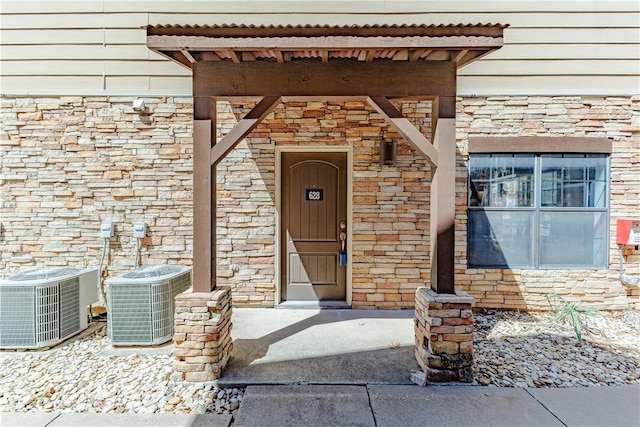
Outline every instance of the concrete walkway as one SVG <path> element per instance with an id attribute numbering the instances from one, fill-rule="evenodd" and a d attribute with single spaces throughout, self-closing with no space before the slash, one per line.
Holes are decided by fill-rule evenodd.
<path id="1" fill-rule="evenodd" d="M 238 427 L 283 426 L 370 426 L 374 427 L 431 426 L 621 426 L 640 427 L 640 386 L 539 389 L 503 388 L 457 385 L 419 387 L 410 383 L 410 371 L 418 368 L 413 355 L 413 311 L 355 310 L 334 310 L 234 309 L 232 335 L 234 339 L 233 358 L 218 383 L 219 387 L 246 386 L 244 399 L 235 415 L 125 414 L 56 413 L 0 413 L 0 427 L 27 426 L 41 427 L 184 426 Z M 172 345 L 143 351 L 169 353 Z M 144 350 L 112 349 L 116 353 Z"/>
<path id="2" fill-rule="evenodd" d="M 254 427 L 263 426 L 294 427 L 337 426 L 387 427 L 464 426 L 621 426 L 640 427 L 640 386 L 599 387 L 555 389 L 528 389 L 467 386 L 433 386 L 423 387 L 404 385 L 273 385 L 269 386 L 249 386 L 243 402 L 234 419 L 229 415 L 127 414 L 90 414 L 0 413 L 0 427 L 55 427 L 168 426 Z"/>
<path id="3" fill-rule="evenodd" d="M 232 320 L 233 355 L 218 383 L 221 387 L 273 384 L 311 383 L 318 384 L 410 384 L 410 371 L 419 369 L 414 354 L 414 339 L 413 310 L 291 309 L 234 309 Z"/>

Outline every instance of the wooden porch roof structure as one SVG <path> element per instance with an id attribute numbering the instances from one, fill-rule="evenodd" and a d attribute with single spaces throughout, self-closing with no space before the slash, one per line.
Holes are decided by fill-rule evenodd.
<path id="1" fill-rule="evenodd" d="M 501 47 L 504 25 L 377 25 L 355 26 L 263 26 L 230 24 L 226 25 L 196 26 L 179 26 L 161 25 L 147 27 L 147 45 L 150 49 L 191 69 L 194 63 L 202 61 L 230 61 L 234 63 L 254 61 L 273 61 L 281 63 L 303 59 L 319 59 L 325 63 L 333 59 L 354 59 L 365 62 L 388 59 L 413 63 L 420 61 L 451 61 L 460 67 L 475 61 L 491 51 Z"/>
<path id="2" fill-rule="evenodd" d="M 229 24 L 200 26 L 160 25 L 147 27 L 147 44 L 148 48 L 193 71 L 194 107 L 194 248 L 193 275 L 194 291 L 208 292 L 216 287 L 216 183 L 216 165 L 279 104 L 288 100 L 361 100 L 367 102 L 421 154 L 432 166 L 431 206 L 431 286 L 437 293 L 455 293 L 454 261 L 455 177 L 455 109 L 457 69 L 503 46 L 503 30 L 508 26 L 499 24 L 473 25 L 399 25 L 331 26 L 325 25 L 267 26 Z M 229 133 L 219 140 L 216 136 L 216 101 L 231 99 L 256 99 L 256 105 Z M 432 103 L 432 127 L 430 135 L 424 135 L 391 103 L 391 99 L 430 99 Z"/>

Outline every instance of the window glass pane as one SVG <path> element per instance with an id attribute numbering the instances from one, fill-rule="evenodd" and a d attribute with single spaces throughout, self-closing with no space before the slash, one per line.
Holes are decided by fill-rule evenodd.
<path id="1" fill-rule="evenodd" d="M 469 206 L 504 207 L 528 207 L 533 206 L 533 191 L 534 155 L 519 155 L 497 154 L 495 155 L 471 155 L 469 161 L 469 170 L 470 174 L 469 185 Z"/>
<path id="2" fill-rule="evenodd" d="M 607 184 L 606 175 L 606 155 L 593 155 L 572 154 L 568 155 L 541 155 L 541 207 L 606 207 Z"/>
<path id="3" fill-rule="evenodd" d="M 540 212 L 540 267 L 604 267 L 606 258 L 605 235 L 607 227 L 606 214 L 602 212 Z"/>
<path id="4" fill-rule="evenodd" d="M 469 238 L 468 247 L 468 261 L 470 267 L 528 267 L 533 266 L 533 211 L 512 211 L 508 212 L 498 211 L 468 210 L 468 234 Z"/>

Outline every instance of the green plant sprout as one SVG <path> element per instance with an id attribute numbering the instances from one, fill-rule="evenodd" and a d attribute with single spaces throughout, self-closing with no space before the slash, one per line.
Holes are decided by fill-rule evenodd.
<path id="1" fill-rule="evenodd" d="M 596 315 L 601 316 L 602 314 L 599 310 L 568 301 L 553 292 L 547 296 L 550 304 L 555 313 L 550 322 L 557 323 L 569 319 L 573 326 L 579 343 L 582 343 L 582 331 L 588 329 L 589 319 Z"/>

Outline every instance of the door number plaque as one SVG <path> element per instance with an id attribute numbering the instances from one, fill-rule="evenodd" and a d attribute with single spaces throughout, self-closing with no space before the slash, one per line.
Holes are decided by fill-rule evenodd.
<path id="1" fill-rule="evenodd" d="M 322 201 L 323 199 L 323 189 L 306 189 L 306 200 L 309 201 Z"/>

